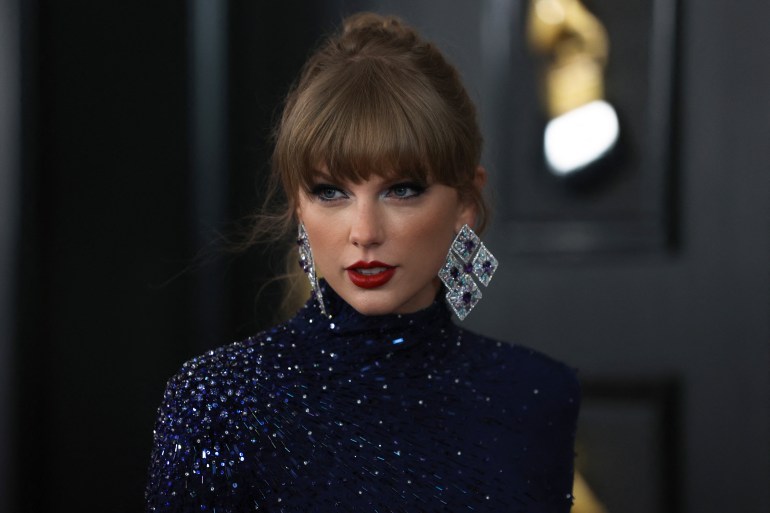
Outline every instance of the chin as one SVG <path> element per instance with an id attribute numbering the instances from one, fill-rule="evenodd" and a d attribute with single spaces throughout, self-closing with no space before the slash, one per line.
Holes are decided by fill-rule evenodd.
<path id="1" fill-rule="evenodd" d="M 368 316 L 375 316 L 393 314 L 406 314 L 415 312 L 428 307 L 435 298 L 438 288 L 436 283 L 436 289 L 429 297 L 425 294 L 417 294 L 410 288 L 399 282 L 391 283 L 382 288 L 368 289 L 361 289 L 350 283 L 343 282 L 340 287 L 335 289 L 343 300 L 359 313 Z"/>

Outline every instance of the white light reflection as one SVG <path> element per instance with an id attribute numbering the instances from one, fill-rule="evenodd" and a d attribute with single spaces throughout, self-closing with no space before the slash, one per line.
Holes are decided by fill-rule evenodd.
<path id="1" fill-rule="evenodd" d="M 544 150 L 547 163 L 551 171 L 556 175 L 563 176 L 576 172 L 607 154 L 616 144 L 619 134 L 619 121 L 614 108 L 606 101 L 596 100 L 568 112 L 549 121 L 546 127 L 544 137 Z"/>

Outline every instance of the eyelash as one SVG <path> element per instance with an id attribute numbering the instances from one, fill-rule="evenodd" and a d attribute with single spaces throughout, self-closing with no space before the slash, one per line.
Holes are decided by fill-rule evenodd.
<path id="1" fill-rule="evenodd" d="M 410 189 L 414 192 L 407 196 L 403 197 L 395 196 L 398 200 L 405 200 L 418 197 L 424 193 L 426 189 L 426 186 L 415 183 L 401 183 L 393 186 L 388 189 L 392 193 L 396 189 Z"/>
<path id="2" fill-rule="evenodd" d="M 424 193 L 427 187 L 416 183 L 399 183 L 388 188 L 388 195 L 392 195 L 397 201 L 405 201 L 416 198 Z M 323 194 L 328 191 L 340 192 L 346 199 L 347 195 L 341 188 L 328 184 L 317 184 L 310 190 L 311 194 L 321 201 L 326 202 L 333 202 L 344 198 L 340 197 L 326 198 Z M 393 195 L 393 191 L 397 189 L 412 189 L 412 194 L 405 196 L 399 196 Z"/>
<path id="3" fill-rule="evenodd" d="M 323 195 L 324 192 L 329 191 L 339 192 L 345 194 L 340 188 L 327 184 L 318 184 L 313 187 L 310 192 L 314 196 L 321 201 L 328 202 L 332 202 L 336 200 L 342 198 L 325 198 Z"/>

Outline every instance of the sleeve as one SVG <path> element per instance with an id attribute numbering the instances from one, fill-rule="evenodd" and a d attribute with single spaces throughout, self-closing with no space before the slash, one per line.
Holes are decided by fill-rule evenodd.
<path id="1" fill-rule="evenodd" d="M 575 454 L 574 449 L 581 392 L 575 371 L 559 363 L 551 361 L 536 382 L 536 388 L 532 391 L 539 399 L 532 404 L 537 413 L 530 416 L 527 437 L 530 442 L 524 456 L 522 463 L 528 470 L 528 495 L 532 502 L 526 510 L 531 513 L 568 513 L 573 503 L 572 492 Z"/>
<path id="2" fill-rule="evenodd" d="M 147 512 L 166 512 L 215 511 L 225 513 L 247 510 L 243 506 L 247 499 L 244 492 L 238 487 L 243 455 L 237 441 L 229 439 L 227 425 L 228 412 L 208 385 L 209 381 L 204 377 L 197 377 L 186 365 L 183 370 L 169 381 L 159 410 L 153 437 L 154 442 L 149 469 L 149 476 L 145 494 Z"/>

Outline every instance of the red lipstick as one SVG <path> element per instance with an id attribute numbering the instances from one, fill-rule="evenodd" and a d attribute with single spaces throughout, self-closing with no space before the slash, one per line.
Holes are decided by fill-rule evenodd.
<path id="1" fill-rule="evenodd" d="M 370 289 L 382 286 L 388 282 L 394 275 L 396 267 L 377 261 L 367 262 L 359 261 L 346 268 L 350 279 L 353 284 L 361 288 Z"/>

